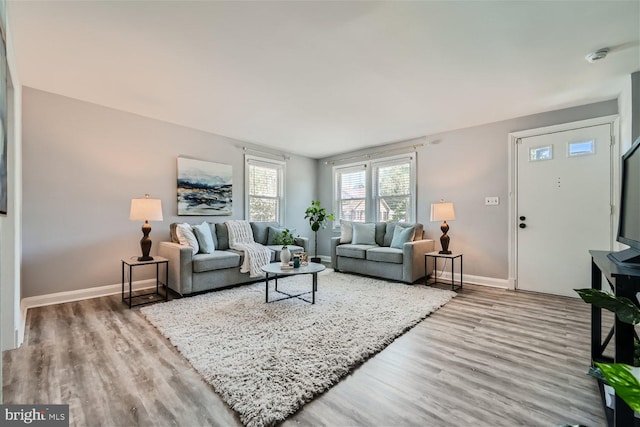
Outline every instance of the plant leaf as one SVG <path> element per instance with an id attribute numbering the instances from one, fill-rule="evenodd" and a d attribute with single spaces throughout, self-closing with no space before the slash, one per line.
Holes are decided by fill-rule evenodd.
<path id="1" fill-rule="evenodd" d="M 613 387 L 617 395 L 621 397 L 630 408 L 636 412 L 640 412 L 640 383 L 638 380 L 632 373 L 630 365 L 622 364 L 610 364 L 598 363 L 594 363 L 602 372 L 610 386 Z"/>
<path id="2" fill-rule="evenodd" d="M 574 289 L 584 301 L 592 304 L 597 307 L 606 309 L 615 313 L 622 322 L 634 325 L 640 323 L 640 310 L 630 299 L 623 297 L 617 297 L 614 295 L 599 290 L 587 288 L 588 289 Z"/>

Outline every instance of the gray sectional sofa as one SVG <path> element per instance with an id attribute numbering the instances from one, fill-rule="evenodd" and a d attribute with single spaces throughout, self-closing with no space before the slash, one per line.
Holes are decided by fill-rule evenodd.
<path id="1" fill-rule="evenodd" d="M 240 273 L 240 267 L 243 261 L 244 253 L 230 249 L 227 227 L 225 223 L 209 223 L 216 250 L 209 254 L 201 253 L 193 254 L 191 247 L 179 245 L 175 229 L 176 223 L 170 225 L 171 242 L 161 242 L 159 246 L 158 255 L 167 258 L 169 262 L 169 288 L 182 295 L 187 295 L 199 292 L 255 281 L 248 273 Z M 272 250 L 272 262 L 280 261 L 280 253 L 283 245 L 272 245 L 274 236 L 281 227 L 277 222 L 250 222 L 251 227 L 255 241 L 268 247 Z M 289 247 L 290 252 L 308 252 L 308 239 L 304 237 L 296 237 L 295 244 Z"/>
<path id="2" fill-rule="evenodd" d="M 434 241 L 423 238 L 423 224 L 388 223 L 380 222 L 375 224 L 375 244 L 356 244 L 349 242 L 341 242 L 341 237 L 332 237 L 331 242 L 331 254 L 332 266 L 336 271 L 356 273 L 409 283 L 413 283 L 425 277 L 425 253 L 434 251 Z M 390 247 L 394 235 L 394 231 L 396 226 L 407 227 L 414 227 L 414 232 L 412 240 L 402 244 L 402 249 Z M 433 271 L 433 258 L 428 259 L 427 273 Z"/>

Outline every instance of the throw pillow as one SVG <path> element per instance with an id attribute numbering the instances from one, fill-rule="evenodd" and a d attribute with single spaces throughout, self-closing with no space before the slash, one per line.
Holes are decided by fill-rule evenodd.
<path id="1" fill-rule="evenodd" d="M 285 230 L 285 227 L 281 228 L 270 226 L 268 228 L 267 246 L 274 245 L 276 245 L 275 240 L 277 236 Z M 289 229 L 290 233 L 295 237 L 296 229 Z"/>
<path id="2" fill-rule="evenodd" d="M 375 239 L 375 223 L 353 223 L 353 236 L 352 243 L 356 244 L 377 245 Z"/>
<path id="3" fill-rule="evenodd" d="M 199 251 L 202 253 L 209 254 L 215 252 L 215 246 L 209 225 L 206 221 L 201 224 L 192 227 L 199 245 Z"/>
<path id="4" fill-rule="evenodd" d="M 393 248 L 402 249 L 405 242 L 412 241 L 413 236 L 415 227 L 407 227 L 407 228 L 396 226 L 394 230 L 393 238 L 390 247 Z"/>
<path id="5" fill-rule="evenodd" d="M 176 233 L 180 244 L 186 246 L 190 246 L 192 250 L 193 254 L 197 254 L 199 250 L 199 247 L 197 239 L 194 234 L 191 225 L 187 223 L 177 224 Z"/>
<path id="6" fill-rule="evenodd" d="M 353 223 L 349 221 L 344 220 L 340 220 L 340 225 L 341 223 L 340 230 L 341 233 L 340 238 L 340 243 L 350 243 L 353 239 Z"/>

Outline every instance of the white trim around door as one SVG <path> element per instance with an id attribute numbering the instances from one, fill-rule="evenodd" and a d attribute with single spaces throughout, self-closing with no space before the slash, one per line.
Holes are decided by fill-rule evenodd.
<path id="1" fill-rule="evenodd" d="M 508 289 L 517 289 L 517 229 L 518 225 L 517 216 L 517 154 L 516 145 L 519 139 L 527 137 L 535 136 L 606 124 L 610 124 L 612 130 L 611 139 L 612 151 L 611 162 L 612 180 L 611 199 L 613 223 L 612 224 L 613 236 L 615 240 L 615 230 L 617 230 L 617 211 L 619 207 L 620 189 L 619 177 L 620 171 L 620 138 L 619 119 L 618 115 L 611 115 L 585 120 L 538 128 L 508 133 L 508 193 L 509 197 L 508 216 Z"/>

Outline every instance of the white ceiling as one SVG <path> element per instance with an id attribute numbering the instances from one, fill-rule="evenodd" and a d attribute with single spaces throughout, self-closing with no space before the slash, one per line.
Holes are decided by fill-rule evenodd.
<path id="1" fill-rule="evenodd" d="M 27 86 L 185 126 L 316 158 L 362 148 L 535 113 L 616 98 L 627 75 L 640 69 L 640 1 L 633 1 L 391 2 L 341 2 L 319 1 L 298 2 L 76 1 L 9 1 L 8 11 L 21 82 Z M 605 60 L 590 65 L 584 58 L 589 51 L 608 46 L 613 50 Z"/>

